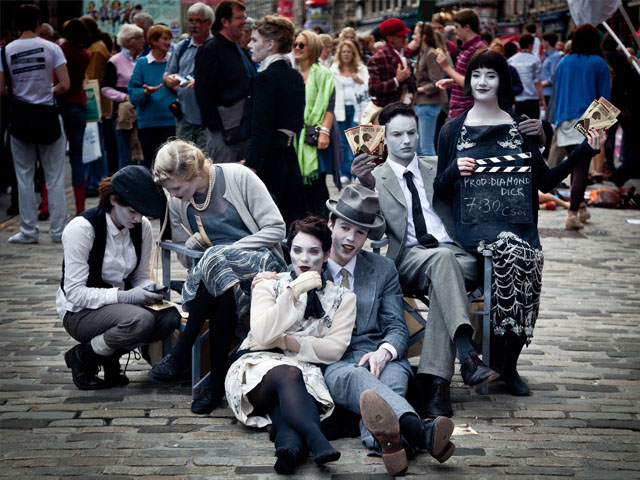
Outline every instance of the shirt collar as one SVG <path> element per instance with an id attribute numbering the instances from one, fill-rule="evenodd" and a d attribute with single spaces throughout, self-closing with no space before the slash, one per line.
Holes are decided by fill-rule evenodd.
<path id="1" fill-rule="evenodd" d="M 476 36 L 466 42 L 462 44 L 461 49 L 461 50 L 465 50 L 474 44 L 479 40 L 481 41 L 481 36 L 479 35 Z"/>
<path id="2" fill-rule="evenodd" d="M 201 44 L 196 44 L 192 37 L 192 39 L 189 43 L 188 48 L 191 48 L 192 46 L 197 48 L 201 46 L 208 40 L 214 36 L 210 33 L 209 34 L 209 35 L 205 41 Z"/>
<path id="3" fill-rule="evenodd" d="M 129 230 L 125 228 L 121 229 L 118 228 L 113 221 L 110 214 L 105 212 L 108 233 L 113 237 L 120 236 L 118 235 L 123 236 L 123 235 L 128 234 Z"/>
<path id="4" fill-rule="evenodd" d="M 122 55 L 126 58 L 131 62 L 135 62 L 135 60 L 132 56 L 129 50 L 125 48 L 122 48 L 121 51 Z"/>
<path id="5" fill-rule="evenodd" d="M 171 55 L 171 52 L 169 51 L 162 60 L 156 60 L 153 55 L 150 51 L 146 56 L 147 59 L 149 64 L 156 62 L 168 62 L 169 59 Z"/>
<path id="6" fill-rule="evenodd" d="M 398 179 L 400 181 L 404 179 L 403 175 L 406 171 L 410 171 L 415 177 L 421 175 L 419 167 L 417 154 L 414 154 L 414 157 L 409 164 L 405 167 L 398 163 L 391 160 L 387 162 L 390 167 Z"/>
<path id="7" fill-rule="evenodd" d="M 285 56 L 283 54 L 279 53 L 275 53 L 268 56 L 261 62 L 260 67 L 257 72 L 261 72 L 265 70 L 273 63 L 279 60 L 285 60 Z"/>
<path id="8" fill-rule="evenodd" d="M 354 275 L 355 267 L 357 260 L 357 254 L 343 267 L 338 264 L 330 258 L 328 259 L 327 264 L 328 269 L 332 279 L 335 279 L 340 272 L 343 268 L 347 270 L 354 279 Z"/>

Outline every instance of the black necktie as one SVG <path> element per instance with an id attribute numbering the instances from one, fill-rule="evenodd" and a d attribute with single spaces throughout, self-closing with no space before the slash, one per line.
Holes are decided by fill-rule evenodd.
<path id="1" fill-rule="evenodd" d="M 414 227 L 415 227 L 416 237 L 420 244 L 428 248 L 432 248 L 437 246 L 438 242 L 435 237 L 428 233 L 425 220 L 422 211 L 422 207 L 416 186 L 413 181 L 413 175 L 411 171 L 406 171 L 403 176 L 404 176 L 408 188 L 411 194 L 412 202 L 412 212 Z"/>

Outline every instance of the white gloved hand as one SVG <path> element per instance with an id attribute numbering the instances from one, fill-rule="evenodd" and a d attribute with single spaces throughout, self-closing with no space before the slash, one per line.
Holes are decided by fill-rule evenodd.
<path id="1" fill-rule="evenodd" d="M 200 251 L 204 250 L 205 243 L 200 233 L 196 231 L 196 233 L 187 239 L 185 243 L 185 247 L 195 250 L 200 250 Z"/>
<path id="2" fill-rule="evenodd" d="M 153 293 L 142 287 L 136 287 L 128 291 L 118 290 L 117 295 L 118 303 L 125 303 L 129 304 L 140 305 L 159 302 L 163 298 L 162 294 Z"/>
<path id="3" fill-rule="evenodd" d="M 293 295 L 296 300 L 303 294 L 314 288 L 320 288 L 322 285 L 322 280 L 319 272 L 315 271 L 308 271 L 301 274 L 293 281 L 289 284 L 288 288 L 290 288 Z"/>

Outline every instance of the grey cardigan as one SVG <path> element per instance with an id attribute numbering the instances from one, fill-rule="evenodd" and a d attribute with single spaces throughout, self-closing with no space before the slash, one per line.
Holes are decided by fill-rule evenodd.
<path id="1" fill-rule="evenodd" d="M 285 223 L 277 207 L 263 182 L 248 168 L 238 164 L 227 163 L 215 165 L 222 169 L 226 184 L 226 190 L 223 197 L 237 209 L 239 216 L 252 234 L 233 243 L 231 247 L 248 249 L 269 248 L 278 258 L 283 258 L 281 243 L 285 237 L 286 230 Z M 189 237 L 180 224 L 186 227 L 190 232 L 190 226 L 187 216 L 189 201 L 171 197 L 168 199 L 169 215 L 171 224 L 172 240 L 177 243 L 185 243 Z M 191 266 L 191 258 L 181 255 L 177 256 L 182 265 L 188 268 Z"/>

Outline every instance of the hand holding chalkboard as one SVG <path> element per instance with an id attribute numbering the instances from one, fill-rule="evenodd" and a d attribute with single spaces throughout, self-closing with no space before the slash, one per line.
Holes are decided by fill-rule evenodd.
<path id="1" fill-rule="evenodd" d="M 457 161 L 458 168 L 462 177 L 469 176 L 472 174 L 476 166 L 476 160 L 472 158 L 468 157 L 459 157 Z"/>

